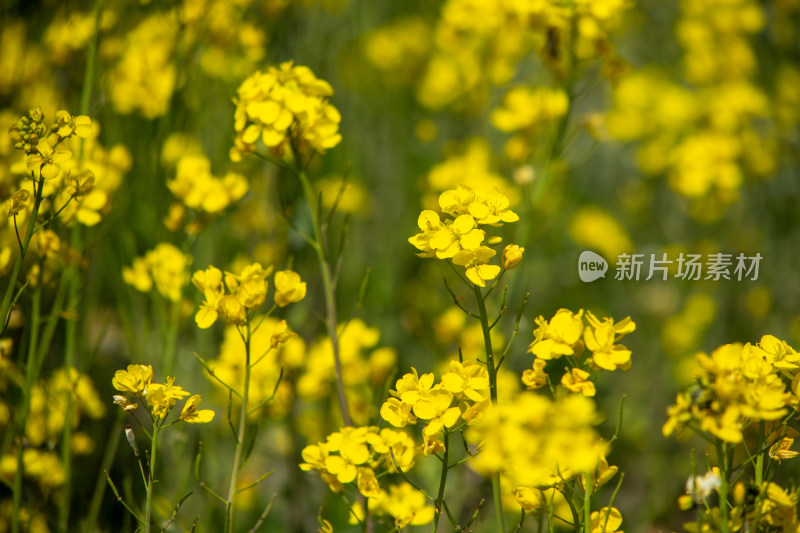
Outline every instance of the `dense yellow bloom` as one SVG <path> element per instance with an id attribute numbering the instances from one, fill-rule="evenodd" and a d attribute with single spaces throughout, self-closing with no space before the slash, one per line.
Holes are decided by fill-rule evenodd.
<path id="1" fill-rule="evenodd" d="M 210 214 L 217 214 L 242 197 L 247 193 L 249 187 L 245 178 L 240 174 L 229 172 L 222 178 L 218 178 L 212 175 L 210 161 L 203 154 L 186 154 L 178 160 L 175 178 L 167 182 L 167 186 L 176 198 L 180 200 L 186 207 Z"/>
<path id="2" fill-rule="evenodd" d="M 388 492 L 382 493 L 377 502 L 376 509 L 379 513 L 385 513 L 394 518 L 395 525 L 399 530 L 409 525 L 421 526 L 432 522 L 434 517 L 434 507 L 426 502 L 425 496 L 408 483 L 390 486 Z"/>
<path id="3" fill-rule="evenodd" d="M 177 400 L 189 395 L 190 393 L 182 389 L 182 387 L 174 385 L 174 378 L 168 377 L 167 383 L 152 383 L 147 386 L 145 393 L 145 397 L 152 410 L 153 415 L 157 418 L 161 418 L 167 415 L 175 404 Z"/>
<path id="4" fill-rule="evenodd" d="M 224 273 L 212 265 L 205 270 L 196 271 L 192 277 L 192 281 L 196 288 L 204 294 L 204 300 L 195 316 L 196 323 L 201 329 L 209 328 L 221 315 L 228 323 L 242 325 L 247 321 L 247 313 L 260 307 L 265 301 L 268 285 L 266 278 L 272 273 L 272 267 L 265 269 L 257 262 L 244 267 L 239 275 L 228 272 Z"/>
<path id="5" fill-rule="evenodd" d="M 493 405 L 482 418 L 466 431 L 466 440 L 479 445 L 479 454 L 469 463 L 472 468 L 486 476 L 500 474 L 508 479 L 512 485 L 533 488 L 540 487 L 574 475 L 594 472 L 605 453 L 607 447 L 593 427 L 599 420 L 593 401 L 583 396 L 571 394 L 551 400 L 544 396 L 529 392 L 522 392 L 512 402 Z"/>
<path id="6" fill-rule="evenodd" d="M 177 73 L 173 56 L 178 31 L 180 27 L 175 10 L 162 10 L 145 18 L 131 31 L 124 37 L 124 44 L 114 39 L 103 40 L 106 53 L 110 54 L 117 50 L 123 51 L 109 76 L 109 95 L 116 111 L 122 114 L 138 112 L 146 118 L 153 119 L 166 113 L 177 81 Z"/>
<path id="7" fill-rule="evenodd" d="M 337 129 L 341 118 L 337 109 L 327 102 L 327 98 L 334 93 L 329 83 L 315 77 L 311 70 L 304 66 L 294 66 L 292 62 L 286 62 L 277 67 L 270 67 L 266 73 L 257 72 L 245 80 L 237 91 L 234 129 L 237 134 L 235 144 L 230 153 L 231 159 L 238 162 L 244 154 L 255 152 L 255 142 L 260 139 L 269 150 L 279 153 L 288 145 L 305 153 L 306 146 L 317 152 L 322 153 L 338 144 L 342 138 Z"/>
<path id="8" fill-rule="evenodd" d="M 359 491 L 367 498 L 378 499 L 382 496 L 375 470 L 379 468 L 385 469 L 389 472 L 396 472 L 395 460 L 404 472 L 411 468 L 414 463 L 415 448 L 413 440 L 404 433 L 388 429 L 379 430 L 374 425 L 361 427 L 347 427 L 328 435 L 326 441 L 307 446 L 301 453 L 305 462 L 300 464 L 300 468 L 306 471 L 319 470 L 323 480 L 327 482 L 333 492 L 339 492 L 344 489 L 344 484 L 355 482 Z"/>
<path id="9" fill-rule="evenodd" d="M 514 222 L 518 220 L 518 215 L 509 209 L 509 199 L 495 189 L 489 191 L 475 190 L 460 184 L 456 189 L 446 190 L 439 197 L 439 207 L 444 214 L 453 217 L 442 220 L 437 212 L 430 210 L 423 210 L 418 218 L 418 226 L 421 232 L 409 238 L 409 242 L 419 250 L 420 257 L 434 257 L 445 260 L 451 260 L 453 264 L 464 266 L 466 277 L 474 284 L 483 288 L 488 281 L 497 277 L 501 271 L 500 266 L 489 264 L 489 259 L 496 255 L 496 251 L 483 244 L 486 233 L 480 226 L 499 226 L 506 222 Z M 496 244 L 500 239 L 493 238 L 486 241 L 491 244 Z"/>
<path id="10" fill-rule="evenodd" d="M 527 129 L 535 126 L 540 122 L 559 118 L 565 114 L 569 106 L 568 97 L 563 90 L 544 87 L 529 88 L 524 86 L 512 89 L 505 94 L 502 106 L 494 110 L 491 117 L 493 126 L 502 131 L 507 132 Z"/>
<path id="11" fill-rule="evenodd" d="M 681 431 L 692 422 L 698 423 L 701 429 L 727 442 L 736 443 L 743 441 L 742 429 L 748 421 L 776 420 L 785 415 L 787 407 L 793 405 L 795 401 L 781 376 L 782 368 L 774 366 L 766 351 L 748 343 L 723 345 L 710 354 L 698 353 L 695 357 L 697 364 L 696 383 L 687 390 L 678 394 L 675 404 L 668 409 L 668 419 L 661 430 L 666 437 L 676 431 Z M 764 346 L 776 346 L 775 338 L 770 336 L 762 339 Z"/>
<path id="12" fill-rule="evenodd" d="M 169 243 L 160 243 L 153 250 L 149 251 L 142 257 L 135 258 L 131 267 L 123 267 L 122 278 L 126 283 L 143 292 L 149 292 L 154 284 L 159 293 L 166 298 L 175 302 L 180 300 L 183 287 L 188 283 L 189 277 L 187 269 L 192 260 L 191 256 L 183 253 L 176 247 Z"/>

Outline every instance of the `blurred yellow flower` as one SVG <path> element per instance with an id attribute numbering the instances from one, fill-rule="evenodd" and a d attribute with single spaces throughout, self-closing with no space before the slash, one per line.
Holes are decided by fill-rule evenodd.
<path id="1" fill-rule="evenodd" d="M 302 282 L 299 274 L 290 270 L 276 272 L 274 280 L 275 290 L 275 303 L 281 307 L 289 306 L 289 304 L 301 301 L 306 296 L 306 282 Z"/>

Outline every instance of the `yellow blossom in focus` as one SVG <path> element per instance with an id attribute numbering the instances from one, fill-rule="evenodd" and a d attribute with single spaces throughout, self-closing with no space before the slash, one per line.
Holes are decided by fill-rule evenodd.
<path id="1" fill-rule="evenodd" d="M 546 360 L 538 358 L 535 358 L 531 369 L 527 369 L 523 372 L 522 379 L 523 384 L 529 389 L 537 389 L 543 387 L 547 382 L 548 374 L 545 372 Z"/>
<path id="2" fill-rule="evenodd" d="M 128 392 L 138 396 L 143 394 L 152 381 L 153 375 L 152 365 L 128 365 L 127 370 L 116 370 L 112 383 L 115 389 L 122 392 Z"/>
<path id="3" fill-rule="evenodd" d="M 198 410 L 197 407 L 201 400 L 201 395 L 191 395 L 186 401 L 180 415 L 180 419 L 188 423 L 206 423 L 213 420 L 215 413 L 211 410 Z"/>
<path id="4" fill-rule="evenodd" d="M 572 355 L 583 331 L 582 309 L 575 315 L 570 310 L 562 308 L 558 310 L 548 323 L 543 316 L 536 317 L 537 328 L 534 332 L 534 339 L 528 351 L 538 358 L 546 360 L 558 358 L 564 355 Z"/>
<path id="5" fill-rule="evenodd" d="M 270 67 L 266 73 L 258 71 L 245 80 L 238 89 L 235 101 L 234 128 L 238 136 L 230 153 L 232 161 L 240 161 L 243 155 L 254 152 L 256 141 L 261 140 L 267 148 L 278 154 L 294 140 L 296 148 L 304 151 L 306 146 L 317 152 L 322 153 L 338 144 L 342 138 L 337 129 L 341 118 L 337 109 L 327 102 L 327 98 L 334 93 L 329 83 L 317 78 L 308 67 L 286 62 L 277 67 Z"/>
<path id="6" fill-rule="evenodd" d="M 562 386 L 571 391 L 576 392 L 588 397 L 594 396 L 596 392 L 595 386 L 593 382 L 587 380 L 589 373 L 583 370 L 576 368 L 572 368 L 571 370 L 563 375 L 561 381 Z"/>
<path id="7" fill-rule="evenodd" d="M 509 244 L 503 249 L 502 256 L 502 260 L 501 260 L 503 269 L 510 270 L 516 268 L 521 261 L 525 249 L 515 244 Z"/>
<path id="8" fill-rule="evenodd" d="M 182 387 L 174 385 L 174 378 L 168 377 L 167 383 L 151 383 L 146 387 L 145 396 L 147 403 L 151 406 L 153 415 L 157 418 L 161 418 L 167 415 L 175 404 L 177 400 L 189 395 L 190 393 L 182 389 Z M 199 402 L 199 396 L 197 401 Z"/>

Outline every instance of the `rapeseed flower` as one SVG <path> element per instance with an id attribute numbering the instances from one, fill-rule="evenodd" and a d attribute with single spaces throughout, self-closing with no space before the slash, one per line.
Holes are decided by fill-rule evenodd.
<path id="1" fill-rule="evenodd" d="M 328 82 L 317 78 L 308 67 L 286 62 L 277 67 L 269 67 L 266 73 L 259 71 L 247 78 L 238 89 L 235 104 L 234 127 L 237 134 L 234 146 L 229 153 L 232 161 L 240 161 L 244 154 L 255 152 L 255 143 L 260 139 L 271 152 L 281 155 L 286 148 L 298 149 L 303 154 L 308 148 L 320 154 L 337 145 L 342 138 L 337 129 L 341 118 L 338 110 L 326 100 L 334 93 Z"/>
<path id="2" fill-rule="evenodd" d="M 518 220 L 518 215 L 508 208 L 509 204 L 508 198 L 495 189 L 487 192 L 460 185 L 455 189 L 445 190 L 439 197 L 439 206 L 443 214 L 453 217 L 442 220 L 440 214 L 432 210 L 423 210 L 418 218 L 418 226 L 421 232 L 409 238 L 409 242 L 420 251 L 419 256 L 449 260 L 456 265 L 464 266 L 467 279 L 476 286 L 484 287 L 487 281 L 495 279 L 501 272 L 501 266 L 489 264 L 489 260 L 496 255 L 496 251 L 483 244 L 487 232 L 479 226 L 499 226 L 506 222 L 514 222 Z M 499 239 L 493 238 L 486 241 L 494 245 Z"/>

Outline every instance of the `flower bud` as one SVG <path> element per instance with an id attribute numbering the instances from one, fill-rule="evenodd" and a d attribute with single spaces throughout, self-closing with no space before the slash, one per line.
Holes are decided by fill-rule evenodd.
<path id="1" fill-rule="evenodd" d="M 44 114 L 40 106 L 29 110 L 29 115 L 32 120 L 36 123 L 41 123 L 44 119 Z"/>
<path id="2" fill-rule="evenodd" d="M 502 253 L 502 265 L 505 270 L 510 270 L 517 267 L 521 260 L 525 249 L 516 244 L 509 244 L 504 249 Z"/>

